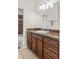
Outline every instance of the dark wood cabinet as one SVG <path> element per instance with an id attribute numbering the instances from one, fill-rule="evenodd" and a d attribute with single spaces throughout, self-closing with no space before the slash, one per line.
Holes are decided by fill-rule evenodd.
<path id="1" fill-rule="evenodd" d="M 37 39 L 36 49 L 37 47 L 36 51 L 37 49 L 37 56 L 40 58 L 38 59 L 42 59 L 42 37 L 41 35 L 38 39 L 38 35 L 36 39 Z"/>
<path id="2" fill-rule="evenodd" d="M 42 59 L 42 36 L 36 34 L 32 34 L 32 51 L 40 58 L 38 59 Z"/>
<path id="3" fill-rule="evenodd" d="M 22 34 L 23 32 L 23 15 L 18 15 L 18 34 Z"/>
<path id="4" fill-rule="evenodd" d="M 44 39 L 43 44 L 44 42 L 43 49 L 43 59 L 45 59 L 45 57 L 48 57 L 44 55 L 48 54 L 46 55 L 51 56 L 47 59 L 58 59 L 59 57 L 59 44 L 58 40 L 56 40 L 52 38 L 48 38 L 44 37 Z"/>
<path id="5" fill-rule="evenodd" d="M 44 49 L 43 58 L 44 59 L 58 59 L 56 58 L 57 56 L 51 53 L 48 49 Z"/>
<path id="6" fill-rule="evenodd" d="M 31 32 L 27 32 L 27 42 L 28 48 L 32 49 L 32 33 Z"/>
<path id="7" fill-rule="evenodd" d="M 27 43 L 29 48 L 37 55 L 39 59 L 59 59 L 59 40 L 57 40 L 57 39 L 44 36 L 34 33 L 30 32 L 27 32 Z"/>
<path id="8" fill-rule="evenodd" d="M 19 8 L 18 9 L 18 34 L 23 34 L 23 9 Z"/>
<path id="9" fill-rule="evenodd" d="M 32 50 L 36 55 L 36 39 L 32 37 Z"/>
<path id="10" fill-rule="evenodd" d="M 44 50 L 43 53 L 43 59 L 58 59 L 58 55 L 45 48 L 42 50 Z"/>

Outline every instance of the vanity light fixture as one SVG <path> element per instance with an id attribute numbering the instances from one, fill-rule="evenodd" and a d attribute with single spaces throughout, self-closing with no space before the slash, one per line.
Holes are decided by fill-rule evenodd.
<path id="1" fill-rule="evenodd" d="M 49 0 L 42 2 L 41 0 L 40 6 L 40 10 L 44 10 L 50 8 L 54 7 L 53 6 L 53 1 Z"/>
<path id="2" fill-rule="evenodd" d="M 50 6 L 46 6 L 46 9 L 50 8 L 48 7 Z"/>

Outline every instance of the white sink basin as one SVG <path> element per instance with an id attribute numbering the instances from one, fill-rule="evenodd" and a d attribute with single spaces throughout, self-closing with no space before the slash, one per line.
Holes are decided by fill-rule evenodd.
<path id="1" fill-rule="evenodd" d="M 35 31 L 38 33 L 49 33 L 49 31 Z"/>

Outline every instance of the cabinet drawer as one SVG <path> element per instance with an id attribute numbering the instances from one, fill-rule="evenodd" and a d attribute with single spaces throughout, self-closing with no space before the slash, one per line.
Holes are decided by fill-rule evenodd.
<path id="1" fill-rule="evenodd" d="M 31 33 L 29 32 L 27 32 L 27 40 L 31 40 L 32 41 L 31 37 Z"/>
<path id="2" fill-rule="evenodd" d="M 43 55 L 46 54 L 50 56 L 51 58 L 49 59 L 58 59 L 58 54 L 53 53 L 47 49 L 44 48 L 44 52 Z"/>
<path id="3" fill-rule="evenodd" d="M 36 39 L 42 40 L 42 36 L 41 36 L 37 34 L 33 34 L 32 37 Z"/>
<path id="4" fill-rule="evenodd" d="M 43 54 L 43 59 L 52 59 L 54 58 L 50 57 L 50 55 L 46 53 Z"/>
<path id="5" fill-rule="evenodd" d="M 54 38 L 46 38 L 45 36 L 44 41 L 45 42 L 49 44 L 53 45 L 53 46 L 58 48 L 59 44 L 59 41 L 57 40 L 52 39 Z"/>
<path id="6" fill-rule="evenodd" d="M 27 38 L 27 40 L 31 40 L 31 36 L 28 35 Z"/>
<path id="7" fill-rule="evenodd" d="M 57 55 L 58 53 L 58 48 L 57 48 L 50 44 L 46 43 L 44 43 L 44 48 L 46 48 L 52 52 L 56 53 Z"/>
<path id="8" fill-rule="evenodd" d="M 31 36 L 31 32 L 27 32 L 27 36 Z"/>
<path id="9" fill-rule="evenodd" d="M 32 40 L 31 39 L 27 39 L 27 41 L 32 42 Z"/>

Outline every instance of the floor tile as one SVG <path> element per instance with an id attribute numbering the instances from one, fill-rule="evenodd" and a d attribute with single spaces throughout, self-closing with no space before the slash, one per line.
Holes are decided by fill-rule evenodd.
<path id="1" fill-rule="evenodd" d="M 20 49 L 20 52 L 23 59 L 39 59 L 37 57 L 30 49 L 26 48 L 24 49 Z"/>

